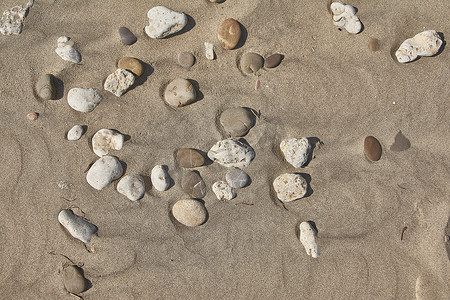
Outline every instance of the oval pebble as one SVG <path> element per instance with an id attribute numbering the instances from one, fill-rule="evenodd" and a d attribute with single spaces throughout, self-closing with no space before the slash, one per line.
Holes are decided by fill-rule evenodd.
<path id="1" fill-rule="evenodd" d="M 207 211 L 205 207 L 202 202 L 194 199 L 183 199 L 176 202 L 172 208 L 172 214 L 177 221 L 186 226 L 193 227 L 198 226 L 202 224 L 206 221 L 207 215 Z"/>
<path id="2" fill-rule="evenodd" d="M 52 74 L 44 74 L 44 75 L 40 77 L 36 84 L 36 91 L 40 98 L 44 100 L 50 100 L 54 98 L 55 96 L 55 91 L 54 78 Z"/>
<path id="3" fill-rule="evenodd" d="M 127 45 L 131 45 L 135 43 L 137 40 L 137 38 L 128 28 L 124 27 L 120 27 L 118 31 L 120 37 L 123 44 Z"/>
<path id="4" fill-rule="evenodd" d="M 379 40 L 375 38 L 370 38 L 368 43 L 368 47 L 370 51 L 375 52 L 379 50 Z"/>
<path id="5" fill-rule="evenodd" d="M 116 157 L 112 156 L 104 156 L 99 159 L 92 165 L 87 173 L 86 178 L 87 182 L 94 188 L 98 190 L 101 190 L 110 184 L 112 181 L 121 177 L 123 173 L 123 168 L 120 162 Z"/>
<path id="6" fill-rule="evenodd" d="M 67 291 L 71 293 L 77 294 L 81 293 L 85 291 L 89 288 L 89 282 L 84 276 L 84 274 L 83 269 L 75 265 L 70 265 L 64 268 L 64 285 Z"/>
<path id="7" fill-rule="evenodd" d="M 221 114 L 220 119 L 220 123 L 223 127 L 225 133 L 233 137 L 241 137 L 246 135 L 250 129 L 254 126 L 255 122 L 255 117 L 253 113 L 248 109 L 241 107 L 231 108 L 226 110 Z"/>
<path id="8" fill-rule="evenodd" d="M 266 68 L 274 68 L 278 66 L 281 62 L 282 58 L 282 55 L 277 53 L 277 54 L 270 55 L 270 56 L 265 59 L 264 66 Z"/>
<path id="9" fill-rule="evenodd" d="M 68 131 L 67 135 L 67 139 L 71 141 L 79 140 L 83 134 L 84 132 L 84 131 L 83 127 L 79 125 L 75 125 Z"/>
<path id="10" fill-rule="evenodd" d="M 195 62 L 195 58 L 194 55 L 188 52 L 180 52 L 178 56 L 178 61 L 179 65 L 187 69 L 193 66 Z"/>
<path id="11" fill-rule="evenodd" d="M 232 169 L 226 173 L 226 177 L 225 177 L 228 184 L 233 188 L 242 188 L 248 185 L 250 181 L 250 178 L 248 174 L 244 171 L 240 169 Z"/>
<path id="12" fill-rule="evenodd" d="M 28 113 L 26 117 L 27 117 L 28 120 L 33 121 L 37 120 L 37 119 L 39 115 L 39 114 L 35 112 L 31 112 L 29 113 Z"/>
<path id="13" fill-rule="evenodd" d="M 203 155 L 198 151 L 194 149 L 188 148 L 182 148 L 177 151 L 176 160 L 179 166 L 185 168 L 191 168 L 198 167 L 202 166 L 205 162 L 205 159 Z"/>
<path id="14" fill-rule="evenodd" d="M 86 88 L 73 88 L 68 91 L 67 99 L 69 106 L 75 110 L 81 112 L 91 112 L 103 99 L 98 89 L 92 88 L 84 89 Z"/>
<path id="15" fill-rule="evenodd" d="M 250 52 L 243 55 L 240 61 L 240 65 L 241 69 L 243 72 L 248 74 L 255 73 L 264 66 L 264 61 L 263 57 L 256 53 L 254 53 Z"/>
<path id="16" fill-rule="evenodd" d="M 134 201 L 136 201 L 140 199 L 144 196 L 145 192 L 145 186 L 143 178 L 140 175 L 136 174 L 130 174 L 125 176 L 118 182 L 117 187 L 117 191 L 122 194 L 126 196 L 129 200 Z"/>
<path id="17" fill-rule="evenodd" d="M 254 150 L 249 146 L 233 138 L 229 138 L 218 142 L 214 145 L 211 148 L 208 152 L 207 155 L 211 160 L 229 168 L 234 167 L 238 168 L 247 167 L 251 162 L 255 156 Z"/>
<path id="18" fill-rule="evenodd" d="M 166 102 L 170 105 L 174 107 L 180 107 L 185 106 L 193 102 L 196 98 L 196 92 L 194 87 L 191 82 L 187 80 L 182 78 L 178 78 L 170 82 L 167 86 L 164 93 L 164 98 Z"/>
<path id="19" fill-rule="evenodd" d="M 206 194 L 206 186 L 203 180 L 199 174 L 198 172 L 190 171 L 188 171 L 183 177 L 181 182 L 182 190 L 193 198 L 203 198 Z"/>
<path id="20" fill-rule="evenodd" d="M 166 191 L 170 186 L 170 177 L 166 170 L 166 166 L 161 165 L 157 165 L 152 169 L 151 174 L 151 181 L 153 186 L 159 191 Z"/>
<path id="21" fill-rule="evenodd" d="M 74 214 L 72 210 L 68 209 L 65 209 L 59 212 L 58 219 L 59 223 L 75 238 L 85 243 L 89 243 L 91 239 L 92 235 L 96 233 L 98 229 L 94 224 L 92 224 L 78 216 Z"/>
<path id="22" fill-rule="evenodd" d="M 364 141 L 364 152 L 369 160 L 373 161 L 377 161 L 381 158 L 382 150 L 380 142 L 374 137 L 372 136 L 367 136 Z"/>
<path id="23" fill-rule="evenodd" d="M 141 76 L 143 73 L 143 66 L 140 61 L 135 58 L 129 57 L 122 57 L 118 62 L 118 68 L 127 70 L 131 72 L 137 77 Z"/>
<path id="24" fill-rule="evenodd" d="M 218 30 L 217 36 L 219 41 L 224 49 L 229 50 L 235 48 L 238 43 L 241 36 L 241 29 L 239 24 L 236 20 L 232 18 L 227 18 L 229 19 L 226 19 L 219 25 Z"/>

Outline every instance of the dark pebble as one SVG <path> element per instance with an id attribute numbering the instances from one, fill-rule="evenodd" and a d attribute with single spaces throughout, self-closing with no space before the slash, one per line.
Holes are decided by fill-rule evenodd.
<path id="1" fill-rule="evenodd" d="M 273 68 L 277 67 L 280 63 L 282 59 L 282 55 L 280 54 L 273 54 L 265 59 L 264 67 L 267 68 Z"/>
<path id="2" fill-rule="evenodd" d="M 179 166 L 185 168 L 191 168 L 198 167 L 202 166 L 205 162 L 205 159 L 203 155 L 198 151 L 194 149 L 186 148 L 182 148 L 180 149 L 179 149 L 176 156 L 176 160 Z"/>
<path id="3" fill-rule="evenodd" d="M 188 194 L 193 198 L 203 198 L 206 194 L 206 186 L 203 180 L 199 174 L 198 173 L 193 171 L 188 171 L 183 177 L 181 182 L 182 190 Z"/>
<path id="4" fill-rule="evenodd" d="M 123 43 L 123 44 L 127 45 L 131 45 L 135 43 L 137 40 L 136 36 L 127 28 L 125 27 L 120 27 L 118 32 Z"/>
<path id="5" fill-rule="evenodd" d="M 367 136 L 364 141 L 364 151 L 369 160 L 373 161 L 377 161 L 380 159 L 382 152 L 381 144 L 380 143 L 375 137 L 371 136 Z"/>

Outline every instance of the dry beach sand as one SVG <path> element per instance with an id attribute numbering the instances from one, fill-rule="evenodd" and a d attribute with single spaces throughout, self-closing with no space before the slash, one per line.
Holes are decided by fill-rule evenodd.
<path id="1" fill-rule="evenodd" d="M 450 268 L 445 239 L 449 210 L 449 74 L 449 49 L 402 66 L 391 57 L 401 42 L 424 30 L 433 29 L 450 37 L 450 1 L 352 1 L 365 28 L 355 36 L 336 28 L 327 9 L 328 1 L 227 0 L 220 4 L 207 1 L 65 1 L 37 0 L 26 18 L 21 35 L 0 36 L 1 162 L 0 241 L 0 299 L 75 299 L 65 290 L 61 271 L 66 259 L 49 251 L 65 255 L 81 265 L 93 286 L 81 295 L 86 299 L 416 299 L 446 299 Z M 245 139 L 257 152 L 254 161 L 245 170 L 252 179 L 251 186 L 238 190 L 236 199 L 219 202 L 210 188 L 215 181 L 224 180 L 227 169 L 216 163 L 197 168 L 209 188 L 204 202 L 210 217 L 204 225 L 191 229 L 172 222 L 168 210 L 179 199 L 188 198 L 179 185 L 184 171 L 174 161 L 175 150 L 187 146 L 207 152 L 223 136 L 215 124 L 221 111 L 234 106 L 251 107 L 261 115 Z M 167 192 L 158 192 L 148 184 L 145 197 L 133 203 L 115 190 L 116 182 L 100 192 L 87 185 L 85 170 L 98 157 L 91 151 L 90 138 L 101 128 L 115 129 L 129 136 L 122 150 L 113 152 L 126 166 L 126 174 L 137 173 L 148 176 L 156 164 L 166 164 L 175 183 Z M 142 31 L 147 22 L 146 11 L 159 4 L 190 15 L 188 27 L 181 33 L 159 41 L 150 38 Z M 144 76 L 120 99 L 103 89 L 104 78 L 115 71 L 117 61 L 124 56 L 136 57 L 146 64 Z M 283 138 L 304 136 L 318 138 L 321 142 L 307 168 L 295 169 L 284 160 L 278 145 Z M 70 237 L 57 221 L 59 210 L 69 207 L 100 228 L 93 238 L 95 253 L 89 253 L 81 242 Z M 283 205 L 275 198 L 272 181 L 283 172 L 308 173 L 311 190 L 307 197 Z M 161 95 L 165 85 L 178 76 L 196 81 L 200 99 L 192 104 L 175 110 L 165 105 Z M 247 52 L 284 54 L 284 60 L 274 69 L 258 71 L 257 75 L 243 75 L 237 67 L 238 58 Z M 73 87 L 98 88 L 105 99 L 91 113 L 79 113 L 67 105 L 67 92 Z M 245 42 L 233 50 L 222 50 L 216 36 L 219 23 L 230 16 L 243 25 Z M 321 255 L 317 260 L 307 255 L 296 234 L 299 222 L 313 220 L 318 227 L 317 241 Z M 59 78 L 57 100 L 42 101 L 33 90 L 37 79 L 47 72 Z M 63 35 L 70 36 L 83 57 L 80 64 L 65 63 L 55 52 L 57 38 Z M 362 153 L 365 136 L 376 136 L 384 149 L 381 160 L 370 163 Z M 399 129 L 411 141 L 411 148 L 401 152 L 389 150 Z M 127 26 L 139 39 L 133 46 L 123 46 L 117 33 L 119 26 Z M 177 64 L 177 54 L 187 50 L 196 56 L 196 64 L 188 71 Z M 75 124 L 87 125 L 87 133 L 78 141 L 66 141 L 65 134 Z M 213 61 L 205 59 L 204 42 L 214 43 L 217 58 Z M 26 0 L 2 0 L 0 11 L 26 4 Z M 380 40 L 380 49 L 372 53 L 367 46 L 371 37 Z M 36 121 L 26 120 L 29 112 L 40 113 Z"/>

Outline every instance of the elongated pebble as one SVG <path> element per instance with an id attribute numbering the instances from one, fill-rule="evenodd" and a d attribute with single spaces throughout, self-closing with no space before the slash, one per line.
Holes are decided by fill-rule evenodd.
<path id="1" fill-rule="evenodd" d="M 126 45 L 130 45 L 134 44 L 137 40 L 137 38 L 128 28 L 124 27 L 120 27 L 118 31 L 120 37 L 123 44 Z"/>
<path id="2" fill-rule="evenodd" d="M 55 88 L 54 82 L 54 78 L 52 74 L 44 74 L 44 75 L 40 77 L 36 84 L 36 91 L 40 98 L 44 100 L 50 100 L 54 98 L 56 89 Z"/>
<path id="3" fill-rule="evenodd" d="M 67 135 L 67 139 L 71 141 L 79 140 L 83 134 L 84 132 L 84 131 L 83 127 L 79 125 L 75 125 L 68 131 Z"/>
<path id="4" fill-rule="evenodd" d="M 73 213 L 73 211 L 69 209 L 65 209 L 60 212 L 58 216 L 58 220 L 60 223 L 73 237 L 78 239 L 85 243 L 89 243 L 93 234 L 95 234 L 98 230 L 96 226 L 81 218 Z"/>
<path id="5" fill-rule="evenodd" d="M 381 158 L 382 150 L 380 142 L 374 137 L 372 136 L 367 136 L 364 141 L 364 151 L 368 159 L 372 161 L 377 161 Z"/>
<path id="6" fill-rule="evenodd" d="M 170 186 L 170 179 L 169 175 L 166 171 L 164 166 L 162 165 L 157 165 L 152 169 L 151 174 L 151 181 L 153 186 L 159 191 L 166 191 Z"/>
<path id="7" fill-rule="evenodd" d="M 319 256 L 319 252 L 318 247 L 315 241 L 315 232 L 309 222 L 303 222 L 299 225 L 300 233 L 300 240 L 306 251 L 306 253 L 314 258 L 318 258 Z"/>
<path id="8" fill-rule="evenodd" d="M 265 59 L 264 66 L 266 68 L 274 68 L 278 66 L 281 62 L 282 58 L 282 55 L 277 53 L 272 55 L 271 55 Z"/>

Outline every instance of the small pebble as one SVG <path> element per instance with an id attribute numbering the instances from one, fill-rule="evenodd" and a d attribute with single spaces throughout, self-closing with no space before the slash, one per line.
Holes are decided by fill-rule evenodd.
<path id="1" fill-rule="evenodd" d="M 207 216 L 207 212 L 205 207 L 202 202 L 194 199 L 183 199 L 176 202 L 172 208 L 172 214 L 177 221 L 186 226 L 193 227 L 198 226 L 202 224 L 206 221 Z"/>
<path id="2" fill-rule="evenodd" d="M 123 168 L 120 162 L 116 157 L 110 156 L 104 156 L 100 158 L 92 165 L 87 173 L 86 178 L 87 182 L 94 188 L 98 190 L 101 190 L 109 185 L 112 181 L 121 177 L 123 173 Z"/>
<path id="3" fill-rule="evenodd" d="M 27 116 L 26 116 L 28 120 L 32 121 L 37 120 L 39 114 L 35 112 L 30 112 L 32 113 L 28 113 Z"/>
<path id="4" fill-rule="evenodd" d="M 262 68 L 264 64 L 264 60 L 263 57 L 258 54 L 254 53 L 247 53 L 242 56 L 242 57 L 240 61 L 240 67 L 243 72 L 248 74 L 255 73 Z"/>
<path id="5" fill-rule="evenodd" d="M 135 43 L 137 40 L 137 38 L 128 28 L 124 27 L 120 27 L 118 31 L 120 37 L 123 44 L 127 45 L 131 45 Z"/>
<path id="6" fill-rule="evenodd" d="M 248 109 L 241 107 L 234 107 L 236 108 L 231 108 L 224 111 L 221 115 L 219 120 L 226 134 L 227 134 L 233 137 L 241 137 L 246 135 L 250 129 L 254 126 L 255 122 L 255 115 Z"/>
<path id="7" fill-rule="evenodd" d="M 44 75 L 40 77 L 36 84 L 36 91 L 40 98 L 44 100 L 50 100 L 54 98 L 55 96 L 56 89 L 55 88 L 54 82 L 54 78 L 52 74 L 44 74 Z"/>
<path id="8" fill-rule="evenodd" d="M 212 189 L 216 196 L 218 200 L 229 200 L 233 199 L 236 195 L 231 186 L 227 183 L 223 181 L 218 181 L 213 184 Z"/>
<path id="9" fill-rule="evenodd" d="M 248 174 L 244 171 L 240 169 L 232 169 L 226 173 L 226 177 L 225 177 L 228 184 L 233 188 L 241 188 L 246 187 L 249 183 L 250 182 L 250 178 Z"/>
<path id="10" fill-rule="evenodd" d="M 57 47 L 55 51 L 63 60 L 68 61 L 74 63 L 80 63 L 82 58 L 81 59 L 81 55 L 69 42 L 70 38 L 65 36 L 62 36 L 58 38 L 57 43 Z"/>
<path id="11" fill-rule="evenodd" d="M 153 186 L 159 191 L 166 191 L 170 186 L 170 179 L 169 175 L 166 171 L 164 166 L 160 165 L 157 165 L 152 169 L 151 174 L 151 181 Z"/>
<path id="12" fill-rule="evenodd" d="M 84 132 L 84 131 L 83 127 L 79 125 L 75 125 L 68 131 L 67 135 L 67 139 L 71 141 L 79 140 L 83 134 Z"/>
<path id="13" fill-rule="evenodd" d="M 309 222 L 303 222 L 299 225 L 300 233 L 300 240 L 306 251 L 306 253 L 314 258 L 318 258 L 319 256 L 319 251 L 317 245 L 315 241 L 315 232 Z"/>
<path id="14" fill-rule="evenodd" d="M 208 151 L 207 155 L 210 159 L 226 167 L 233 167 L 240 168 L 248 166 L 251 162 L 255 156 L 254 150 L 249 146 L 233 138 L 229 138 L 218 142 Z"/>
<path id="15" fill-rule="evenodd" d="M 194 149 L 188 148 L 182 148 L 177 151 L 176 160 L 179 166 L 185 168 L 193 168 L 202 166 L 205 162 L 205 159 L 203 155 L 198 151 Z"/>
<path id="16" fill-rule="evenodd" d="M 291 174 L 287 173 L 279 176 L 274 180 L 273 185 L 274 189 L 277 194 L 278 199 L 284 202 L 290 202 L 302 198 L 306 194 L 307 190 L 307 181 L 299 174 Z"/>
<path id="17" fill-rule="evenodd" d="M 370 38 L 368 43 L 368 47 L 370 51 L 375 52 L 379 50 L 379 40 L 375 38 Z"/>
<path id="18" fill-rule="evenodd" d="M 130 72 L 124 69 L 117 69 L 114 73 L 110 74 L 106 79 L 104 85 L 104 89 L 112 93 L 118 97 L 119 97 L 128 90 L 129 87 L 133 84 L 135 80 L 135 76 Z"/>
<path id="19" fill-rule="evenodd" d="M 127 70 L 131 72 L 137 77 L 141 76 L 143 73 L 143 67 L 142 63 L 138 60 L 134 58 L 128 57 L 122 57 L 118 62 L 118 68 Z"/>
<path id="20" fill-rule="evenodd" d="M 181 107 L 189 104 L 193 102 L 196 98 L 196 92 L 194 87 L 191 82 L 185 79 L 179 78 L 170 82 L 167 86 L 164 93 L 164 98 L 166 102 L 170 105 L 174 107 Z"/>
<path id="21" fill-rule="evenodd" d="M 295 168 L 299 168 L 303 166 L 307 161 L 310 148 L 309 140 L 304 137 L 299 139 L 295 138 L 284 139 L 280 144 L 280 148 L 284 155 L 287 162 L 294 166 Z"/>
<path id="22" fill-rule="evenodd" d="M 270 56 L 265 59 L 264 66 L 266 68 L 274 68 L 278 66 L 281 62 L 282 58 L 282 55 L 277 53 Z"/>
<path id="23" fill-rule="evenodd" d="M 393 151 L 403 151 L 409 149 L 411 145 L 410 141 L 403 135 L 401 131 L 399 131 L 395 137 L 394 143 L 391 145 L 390 150 Z"/>
<path id="24" fill-rule="evenodd" d="M 67 99 L 69 106 L 75 110 L 81 112 L 91 112 L 103 99 L 98 89 L 92 88 L 84 89 L 86 88 L 73 88 L 68 91 Z"/>
<path id="25" fill-rule="evenodd" d="M 92 139 L 92 146 L 94 153 L 100 157 L 104 156 L 108 154 L 109 150 L 121 150 L 124 140 L 124 136 L 118 132 L 108 129 L 101 129 L 95 133 Z"/>
<path id="26" fill-rule="evenodd" d="M 178 61 L 179 65 L 187 69 L 188 69 L 194 65 L 195 61 L 195 56 L 188 52 L 180 52 L 178 56 Z"/>
<path id="27" fill-rule="evenodd" d="M 238 43 L 241 36 L 241 29 L 239 24 L 236 20 L 232 18 L 228 18 L 221 23 L 218 28 L 217 36 L 219 41 L 224 49 L 229 50 L 235 48 Z"/>
<path id="28" fill-rule="evenodd" d="M 206 194 L 206 186 L 203 180 L 200 175 L 196 172 L 192 171 L 188 171 L 183 177 L 181 183 L 182 190 L 193 198 L 203 198 Z"/>
<path id="29" fill-rule="evenodd" d="M 213 44 L 208 42 L 204 42 L 205 50 L 205 55 L 208 60 L 214 60 L 215 56 L 214 50 L 214 46 Z"/>
<path id="30" fill-rule="evenodd" d="M 85 243 L 89 243 L 91 239 L 92 235 L 96 233 L 98 229 L 95 225 L 90 223 L 85 220 L 74 214 L 72 210 L 66 209 L 60 212 L 58 216 L 58 220 L 61 225 L 75 238 Z"/>
<path id="31" fill-rule="evenodd" d="M 150 9 L 147 14 L 149 25 L 145 27 L 145 31 L 148 36 L 155 39 L 163 38 L 180 31 L 185 27 L 188 21 L 187 16 L 183 13 L 179 13 L 163 6 L 157 6 Z"/>
<path id="32" fill-rule="evenodd" d="M 84 277 L 84 274 L 83 269 L 75 265 L 70 265 L 66 267 L 65 267 L 63 271 L 64 275 L 63 274 L 64 280 L 64 285 L 67 291 L 74 294 L 78 294 L 83 292 L 85 291 L 89 288 L 89 284 L 88 280 Z"/>
<path id="33" fill-rule="evenodd" d="M 117 191 L 122 194 L 126 196 L 129 200 L 134 201 L 136 201 L 140 199 L 144 196 L 145 192 L 145 186 L 143 178 L 140 175 L 136 174 L 130 174 L 125 176 L 118 182 L 117 187 Z"/>
<path id="34" fill-rule="evenodd" d="M 364 141 L 364 151 L 368 159 L 372 161 L 377 161 L 381 158 L 382 150 L 380 142 L 374 137 L 372 136 L 367 136 Z"/>

